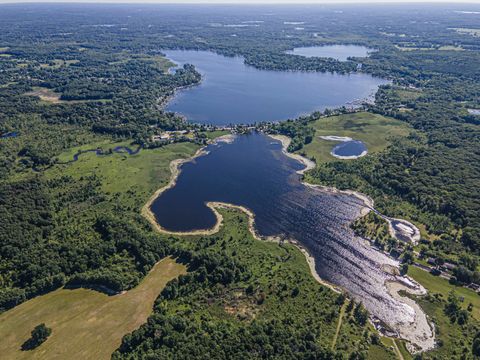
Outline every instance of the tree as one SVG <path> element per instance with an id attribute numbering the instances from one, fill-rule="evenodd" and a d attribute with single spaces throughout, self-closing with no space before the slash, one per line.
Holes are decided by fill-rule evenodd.
<path id="1" fill-rule="evenodd" d="M 476 337 L 473 342 L 472 347 L 472 354 L 477 357 L 480 357 L 480 338 Z"/>
<path id="2" fill-rule="evenodd" d="M 23 351 L 28 350 L 32 350 L 36 348 L 46 341 L 49 336 L 50 336 L 52 331 L 50 327 L 49 329 L 44 323 L 41 323 L 34 328 L 31 333 L 31 337 L 22 345 L 22 349 Z"/>

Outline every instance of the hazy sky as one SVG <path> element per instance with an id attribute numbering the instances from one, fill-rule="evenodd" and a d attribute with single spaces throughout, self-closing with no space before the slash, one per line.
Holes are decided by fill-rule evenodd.
<path id="1" fill-rule="evenodd" d="M 138 1 L 132 0 L 0 0 L 0 3 L 32 2 L 65 2 L 76 3 L 80 2 L 93 3 L 232 3 L 255 4 L 262 4 L 266 3 L 271 4 L 280 4 L 291 3 L 295 4 L 304 3 L 325 4 L 344 3 L 397 3 L 434 2 L 448 3 L 452 4 L 469 3 L 480 4 L 480 0 L 402 0 L 296 0 L 235 0 L 136 0 Z"/>

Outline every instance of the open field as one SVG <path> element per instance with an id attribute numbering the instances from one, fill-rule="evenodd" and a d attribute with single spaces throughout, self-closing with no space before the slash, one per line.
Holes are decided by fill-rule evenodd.
<path id="1" fill-rule="evenodd" d="M 408 47 L 396 46 L 398 45 L 394 46 L 399 50 L 404 51 L 433 51 L 437 50 L 442 51 L 462 51 L 466 50 L 464 49 L 460 46 L 454 46 L 448 45 L 437 47 L 439 48 L 433 47 L 424 48 L 418 47 Z"/>
<path id="2" fill-rule="evenodd" d="M 326 136 L 330 135 L 350 137 L 354 139 L 363 141 L 367 146 L 369 153 L 383 151 L 390 143 L 390 139 L 394 137 L 407 136 L 410 131 L 409 127 L 403 122 L 375 114 L 362 112 L 358 113 L 348 114 L 319 119 L 312 124 L 316 131 L 313 141 L 309 144 L 305 145 L 302 151 L 306 153 L 308 157 L 314 157 L 318 163 L 339 160 L 329 154 L 331 150 L 337 142 L 321 139 L 320 136 Z"/>
<path id="3" fill-rule="evenodd" d="M 57 69 L 62 67 L 63 66 L 68 66 L 74 64 L 76 64 L 80 62 L 79 60 L 66 60 L 56 59 L 49 63 L 45 63 L 40 65 L 41 68 L 53 69 Z"/>
<path id="4" fill-rule="evenodd" d="M 2 359 L 66 359 L 72 356 L 78 359 L 109 359 L 112 353 L 120 344 L 121 338 L 143 324 L 152 311 L 154 301 L 167 282 L 185 272 L 185 267 L 177 263 L 170 257 L 159 262 L 137 287 L 123 294 L 111 296 L 95 291 L 86 289 L 79 289 L 71 290 L 61 289 L 28 301 L 0 315 L 0 353 Z M 43 322 L 52 329 L 52 334 L 43 345 L 32 351 L 21 351 L 20 347 L 25 340 L 29 338 L 30 332 L 35 326 Z"/>
<path id="5" fill-rule="evenodd" d="M 55 104 L 63 102 L 60 99 L 61 94 L 55 92 L 47 88 L 37 87 L 33 87 L 33 91 L 25 93 L 25 95 L 30 96 L 35 96 L 40 98 L 41 100 L 46 102 Z"/>
<path id="6" fill-rule="evenodd" d="M 169 181 L 170 177 L 170 162 L 175 159 L 191 157 L 196 151 L 199 145 L 185 142 L 172 144 L 156 149 L 142 150 L 136 155 L 113 153 L 108 155 L 98 156 L 93 152 L 81 154 L 77 162 L 64 165 L 58 165 L 46 172 L 48 178 L 55 178 L 61 175 L 68 175 L 77 178 L 94 174 L 100 178 L 103 192 L 113 197 L 118 195 L 121 201 L 140 209 L 147 200 L 156 190 Z M 129 146 L 136 149 L 136 145 L 129 145 L 129 142 L 122 142 L 118 143 L 105 141 L 77 147 L 59 155 L 60 161 L 68 161 L 72 159 L 74 154 L 80 150 L 101 148 L 106 151 L 117 146 Z"/>
<path id="7" fill-rule="evenodd" d="M 470 359 L 472 343 L 472 339 L 478 332 L 478 326 L 480 298 L 474 291 L 464 288 L 454 286 L 449 284 L 445 279 L 434 276 L 420 269 L 410 266 L 408 274 L 424 286 L 429 291 L 430 297 L 420 297 L 416 299 L 419 304 L 428 315 L 435 325 L 437 342 L 439 345 L 432 354 L 423 358 L 430 359 L 460 359 L 465 358 Z M 464 299 L 459 303 L 462 309 L 466 309 L 469 303 L 473 304 L 473 308 L 469 315 L 466 324 L 462 325 L 448 317 L 445 312 L 445 307 L 449 293 L 452 289 L 455 292 L 456 296 Z M 467 357 L 462 357 L 462 353 L 467 355 Z"/>
<path id="8" fill-rule="evenodd" d="M 134 54 L 126 53 L 119 53 L 119 60 L 110 63 L 110 65 L 116 65 L 128 63 L 130 61 L 141 61 L 146 62 L 151 64 L 160 70 L 167 72 L 171 68 L 175 66 L 175 64 L 165 57 L 158 55 Z"/>
<path id="9" fill-rule="evenodd" d="M 423 270 L 413 266 L 410 266 L 408 272 L 410 276 L 420 283 L 432 294 L 438 293 L 442 295 L 445 300 L 448 296 L 449 292 L 453 290 L 457 296 L 463 297 L 465 299 L 461 303 L 462 308 L 466 309 L 469 303 L 473 304 L 473 308 L 471 313 L 474 318 L 480 321 L 480 296 L 472 290 L 464 287 L 451 285 L 447 280 L 437 276 L 435 276 Z"/>
<path id="10" fill-rule="evenodd" d="M 62 94 L 54 92 L 50 89 L 42 87 L 33 87 L 33 90 L 24 94 L 24 95 L 29 96 L 34 96 L 39 97 L 41 101 L 47 104 L 58 104 L 63 103 L 67 104 L 70 103 L 70 104 L 86 102 L 108 102 L 112 100 L 107 99 L 85 100 L 62 100 L 61 98 Z"/>

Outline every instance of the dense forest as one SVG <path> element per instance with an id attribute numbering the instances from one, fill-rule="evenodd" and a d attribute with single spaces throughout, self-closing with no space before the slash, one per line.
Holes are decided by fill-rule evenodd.
<path id="1" fill-rule="evenodd" d="M 228 56 L 243 56 L 247 64 L 262 69 L 281 71 L 364 72 L 389 79 L 392 84 L 381 87 L 367 110 L 405 121 L 415 130 L 410 137 L 396 139 L 387 150 L 352 162 L 335 161 L 319 165 L 307 175 L 308 181 L 361 191 L 373 197 L 379 210 L 388 215 L 403 217 L 424 225 L 427 237 L 418 250 L 426 256 L 436 256 L 462 265 L 456 277 L 475 277 L 480 253 L 480 130 L 480 117 L 466 110 L 480 108 L 480 38 L 464 29 L 479 29 L 479 19 L 468 13 L 479 9 L 473 5 L 451 6 L 416 5 L 415 11 L 404 6 L 348 7 L 329 6 L 305 9 L 296 6 L 276 7 L 274 17 L 270 7 L 230 7 L 20 4 L 0 6 L 0 250 L 0 312 L 31 298 L 65 285 L 90 287 L 113 294 L 134 287 L 157 261 L 167 255 L 175 255 L 188 265 L 190 272 L 168 285 L 159 297 L 150 321 L 126 338 L 113 358 L 177 357 L 245 358 L 364 359 L 374 348 L 386 357 L 392 355 L 366 324 L 363 307 L 334 294 L 302 275 L 296 287 L 294 278 L 279 272 L 259 275 L 259 264 L 265 270 L 293 255 L 293 249 L 281 249 L 275 258 L 262 253 L 246 256 L 253 239 L 246 233 L 183 241 L 153 232 L 148 222 L 140 215 L 140 209 L 161 180 L 141 192 L 134 186 L 119 192 L 109 189 L 101 171 L 77 177 L 58 158 L 72 148 L 121 141 L 138 144 L 161 131 L 196 128 L 176 115 L 163 111 L 163 105 L 176 90 L 201 82 L 200 72 L 189 64 L 174 72 L 168 71 L 172 64 L 162 56 L 162 49 L 206 49 Z M 331 59 L 305 58 L 284 53 L 294 47 L 327 44 L 356 44 L 377 49 L 369 58 Z M 326 114 L 319 113 L 273 126 L 273 130 L 293 137 L 290 151 L 298 151 L 316 135 L 309 123 Z M 336 350 L 324 345 L 342 306 L 347 309 L 348 329 Z M 454 321 L 455 331 L 462 331 L 467 340 L 458 347 L 458 358 L 473 346 L 476 323 L 459 324 Z M 432 296 L 426 300 L 427 307 L 446 307 L 453 318 L 466 317 L 451 299 Z M 223 319 L 219 309 L 228 309 L 239 292 L 247 311 Z M 190 156 L 197 147 L 173 151 L 173 158 Z M 233 225 L 246 220 L 231 215 Z"/>

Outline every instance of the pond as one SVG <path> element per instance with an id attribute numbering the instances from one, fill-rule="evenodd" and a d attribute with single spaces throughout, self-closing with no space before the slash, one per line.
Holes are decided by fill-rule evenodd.
<path id="1" fill-rule="evenodd" d="M 333 148 L 331 154 L 335 157 L 342 159 L 353 159 L 367 155 L 367 146 L 362 141 L 356 140 L 351 140 L 349 141 L 342 142 L 334 147 Z"/>
<path id="2" fill-rule="evenodd" d="M 326 192 L 304 185 L 296 172 L 304 166 L 284 154 L 280 143 L 267 136 L 256 134 L 237 136 L 233 143 L 220 143 L 206 147 L 207 154 L 182 165 L 180 174 L 174 186 L 165 191 L 153 202 L 151 209 L 161 227 L 171 231 L 182 232 L 213 228 L 216 222 L 215 214 L 205 204 L 210 201 L 229 203 L 246 207 L 255 214 L 255 227 L 261 236 L 283 236 L 288 239 L 295 239 L 308 249 L 316 261 L 316 270 L 323 279 L 346 289 L 373 314 L 391 326 L 412 319 L 411 309 L 389 295 L 384 281 L 394 279 L 385 268 L 395 266 L 396 262 L 369 246 L 351 230 L 350 223 L 358 217 L 364 205 L 360 199 L 352 195 Z"/>
<path id="3" fill-rule="evenodd" d="M 310 72 L 287 72 L 259 70 L 253 67 L 245 65 L 242 57 L 225 57 L 211 52 L 196 51 L 169 50 L 164 52 L 168 58 L 180 66 L 186 63 L 193 64 L 202 75 L 202 81 L 199 85 L 179 91 L 167 105 L 166 110 L 182 114 L 191 122 L 219 125 L 238 124 L 250 124 L 263 121 L 280 121 L 327 108 L 333 108 L 355 103 L 373 96 L 379 86 L 389 81 L 359 73 L 347 75 Z"/>
<path id="4" fill-rule="evenodd" d="M 287 54 L 297 55 L 307 57 L 313 57 L 332 58 L 336 59 L 340 61 L 346 61 L 350 57 L 368 57 L 370 53 L 374 52 L 376 50 L 371 48 L 355 45 L 326 45 L 324 46 L 318 46 L 302 47 L 294 48 L 293 50 L 287 51 Z"/>

